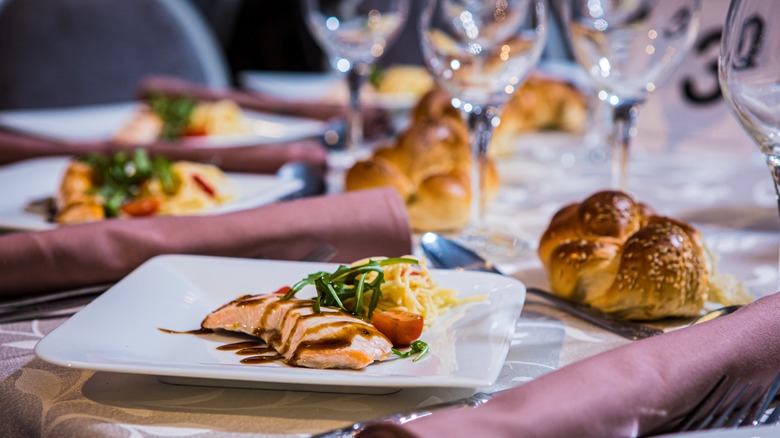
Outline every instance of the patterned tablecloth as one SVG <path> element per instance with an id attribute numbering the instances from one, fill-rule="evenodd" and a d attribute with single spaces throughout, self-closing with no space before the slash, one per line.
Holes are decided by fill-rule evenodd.
<path id="1" fill-rule="evenodd" d="M 519 319 L 509 353 L 498 380 L 488 388 L 464 389 L 432 388 L 404 389 L 388 395 L 372 395 L 169 385 L 152 376 L 89 371 L 60 367 L 37 358 L 33 350 L 37 341 L 62 323 L 63 319 L 40 320 L 0 325 L 0 436 L 258 436 L 304 436 L 390 413 L 468 396 L 475 391 L 496 391 L 515 386 L 570 363 L 629 342 L 569 316 L 530 296 Z M 703 234 L 707 245 L 720 255 L 719 270 L 736 275 L 756 296 L 776 292 L 778 282 L 778 250 L 780 239 L 777 205 L 770 176 L 757 149 L 746 139 L 742 143 L 695 140 L 673 146 L 642 143 L 640 138 L 631 161 L 629 190 L 641 200 L 649 203 L 660 213 L 691 221 Z M 525 137 L 514 156 L 499 160 L 503 186 L 486 219 L 497 228 L 524 236 L 534 243 L 554 212 L 564 204 L 579 200 L 608 184 L 609 162 L 591 163 L 576 139 L 555 134 Z M 515 257 L 498 259 L 503 268 L 528 285 L 546 287 L 544 274 L 532 251 Z"/>

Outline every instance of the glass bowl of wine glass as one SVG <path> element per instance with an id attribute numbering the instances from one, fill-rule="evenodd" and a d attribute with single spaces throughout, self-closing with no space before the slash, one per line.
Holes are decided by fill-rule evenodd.
<path id="1" fill-rule="evenodd" d="M 363 120 L 361 114 L 361 102 L 360 91 L 367 79 L 371 66 L 384 52 L 387 46 L 393 42 L 402 28 L 407 18 L 409 7 L 409 0 L 302 0 L 304 18 L 311 33 L 327 55 L 333 69 L 346 75 L 349 94 L 348 110 L 346 116 L 344 162 L 337 167 L 347 168 L 353 162 L 363 142 Z"/>
<path id="2" fill-rule="evenodd" d="M 600 100 L 608 103 L 612 109 L 613 131 L 608 137 L 612 143 L 612 188 L 628 190 L 628 168 L 630 143 L 636 132 L 636 120 L 642 103 L 681 62 L 694 41 L 699 28 L 701 9 L 701 0 L 561 0 L 556 3 L 577 63 L 587 72 Z"/>
<path id="3" fill-rule="evenodd" d="M 462 113 L 468 127 L 471 156 L 470 189 L 470 223 L 456 238 L 471 246 L 490 247 L 491 252 L 513 252 L 519 247 L 526 247 L 528 243 L 491 228 L 483 223 L 483 212 L 485 208 L 483 170 L 488 164 L 488 150 L 493 130 L 500 122 L 499 114 L 507 101 L 522 85 L 528 75 L 537 64 L 545 44 L 547 19 L 546 2 L 542 0 L 427 0 L 419 24 L 423 54 L 429 70 L 437 81 L 450 94 L 452 105 Z"/>
<path id="4" fill-rule="evenodd" d="M 723 35 L 719 63 L 719 79 L 724 98 L 730 110 L 764 155 L 772 176 L 778 196 L 778 205 L 780 209 L 780 28 L 773 23 L 780 12 L 780 3 L 775 1 L 755 0 L 732 0 L 729 7 Z"/>

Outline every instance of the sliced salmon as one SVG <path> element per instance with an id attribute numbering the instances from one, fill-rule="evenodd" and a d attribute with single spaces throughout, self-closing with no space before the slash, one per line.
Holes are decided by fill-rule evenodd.
<path id="1" fill-rule="evenodd" d="M 356 317 L 334 308 L 322 307 L 319 313 L 313 310 L 313 301 L 296 299 L 281 300 L 279 294 L 269 295 L 244 295 L 226 304 L 206 316 L 201 325 L 205 329 L 215 330 L 219 329 L 244 333 L 261 338 L 278 352 L 289 364 L 311 368 L 332 368 L 361 369 L 378 360 L 382 360 L 390 356 L 392 345 L 388 339 L 370 324 Z"/>

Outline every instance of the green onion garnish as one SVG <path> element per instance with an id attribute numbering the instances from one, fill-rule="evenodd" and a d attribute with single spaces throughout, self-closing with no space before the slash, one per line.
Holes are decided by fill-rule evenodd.
<path id="1" fill-rule="evenodd" d="M 320 306 L 335 307 L 362 318 L 369 322 L 382 294 L 381 285 L 384 281 L 384 266 L 402 263 L 419 264 L 418 259 L 399 257 L 379 260 L 370 260 L 366 263 L 353 267 L 341 265 L 333 272 L 320 271 L 309 275 L 294 285 L 281 299 L 289 299 L 306 286 L 313 285 L 317 291 L 314 299 L 314 310 L 320 312 Z M 363 311 L 364 295 L 369 291 L 372 293 L 367 311 Z M 368 277 L 371 272 L 377 274 L 373 280 L 368 281 Z M 355 299 L 349 309 L 344 301 Z"/>

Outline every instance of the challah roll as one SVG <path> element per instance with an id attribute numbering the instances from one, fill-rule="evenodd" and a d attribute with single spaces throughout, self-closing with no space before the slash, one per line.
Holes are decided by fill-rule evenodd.
<path id="1" fill-rule="evenodd" d="M 587 104 L 584 94 L 573 85 L 559 80 L 538 75 L 531 75 L 518 91 L 514 93 L 505 106 L 501 115 L 501 122 L 496 129 L 491 145 L 492 153 L 496 155 L 507 155 L 513 153 L 518 136 L 525 133 L 551 130 L 576 133 L 583 131 L 587 116 Z"/>
<path id="2" fill-rule="evenodd" d="M 721 289 L 723 284 L 715 284 L 714 279 L 723 277 L 714 275 L 714 261 L 704 245 L 700 233 L 687 223 L 674 219 L 657 215 L 647 206 L 637 202 L 627 194 L 617 191 L 603 191 L 594 194 L 581 202 L 564 207 L 555 214 L 540 240 L 538 255 L 546 270 L 552 292 L 563 297 L 588 304 L 594 307 L 627 319 L 650 320 L 671 317 L 687 317 L 699 315 L 711 290 Z M 738 291 L 744 299 L 744 291 Z"/>
<path id="3" fill-rule="evenodd" d="M 469 223 L 471 191 L 469 170 L 471 161 L 468 132 L 459 112 L 452 106 L 446 92 L 437 88 L 426 94 L 412 112 L 412 121 L 408 128 L 400 134 L 390 146 L 378 149 L 370 159 L 356 163 L 345 175 L 345 190 L 357 190 L 383 186 L 394 187 L 405 200 L 412 227 L 418 231 L 439 231 L 460 229 Z M 497 172 L 492 159 L 482 165 L 484 202 L 490 202 L 495 196 L 499 185 Z"/>

